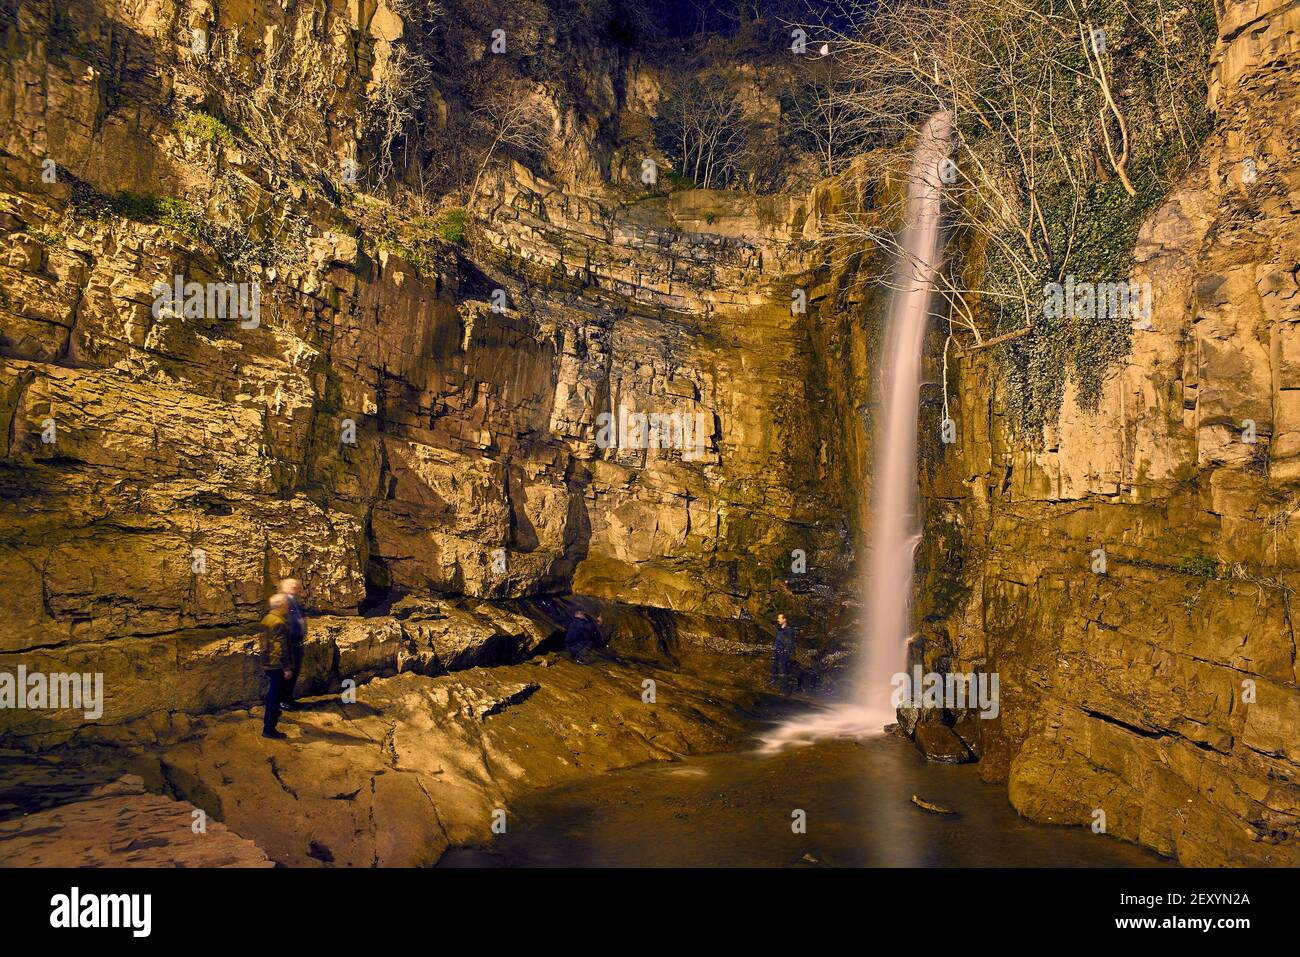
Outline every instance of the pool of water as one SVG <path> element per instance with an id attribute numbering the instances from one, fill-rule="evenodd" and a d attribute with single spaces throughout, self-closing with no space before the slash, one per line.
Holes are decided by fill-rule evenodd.
<path id="1" fill-rule="evenodd" d="M 641 766 L 526 796 L 508 808 L 507 831 L 486 845 L 448 851 L 440 867 L 524 866 L 743 867 L 789 866 L 978 866 L 1157 867 L 1174 865 L 1152 853 L 1085 828 L 1035 824 L 1020 817 L 1009 804 L 1004 787 L 982 783 L 975 767 L 927 763 L 910 744 L 891 735 L 858 740 L 828 740 L 775 753 L 761 753 L 757 748 Z M 939 815 L 912 804 L 912 795 L 956 813 Z M 803 812 L 804 833 L 795 833 L 796 812 Z"/>

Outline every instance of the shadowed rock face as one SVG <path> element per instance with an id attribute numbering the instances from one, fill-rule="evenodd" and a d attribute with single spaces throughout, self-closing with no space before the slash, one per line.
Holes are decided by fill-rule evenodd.
<path id="1" fill-rule="evenodd" d="M 1292 593 L 1300 581 L 1300 465 L 1297 349 L 1300 345 L 1299 232 L 1300 179 L 1293 160 L 1298 115 L 1296 3 L 1230 4 L 1222 20 L 1211 88 L 1219 119 L 1197 165 L 1141 230 L 1134 277 L 1153 286 L 1152 329 L 1133 333 L 1131 357 L 1108 379 L 1097 412 L 1082 411 L 1072 394 L 1042 452 L 1028 451 L 1009 431 L 986 354 L 962 358 L 949 391 L 960 398 L 957 446 L 931 445 L 926 531 L 922 553 L 926 664 L 937 669 L 999 671 L 1003 714 L 995 721 L 974 721 L 984 778 L 1007 782 L 1014 807 L 1033 819 L 1087 825 L 1103 810 L 1108 831 L 1193 865 L 1300 863 L 1300 682 Z M 1094 549 L 1106 550 L 1107 573 L 1093 574 Z M 1246 157 L 1254 159 L 1259 176 L 1243 183 Z M 1255 422 L 1256 443 L 1242 442 L 1247 419 Z"/>

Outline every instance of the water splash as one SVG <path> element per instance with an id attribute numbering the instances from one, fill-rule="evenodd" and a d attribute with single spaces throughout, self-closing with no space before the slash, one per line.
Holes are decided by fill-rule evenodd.
<path id="1" fill-rule="evenodd" d="M 921 130 L 913 156 L 906 203 L 906 223 L 887 322 L 874 453 L 871 542 L 862 585 L 866 601 L 859 660 L 851 699 L 838 706 L 788 721 L 763 737 L 764 751 L 829 737 L 858 737 L 878 733 L 896 717 L 891 700 L 893 675 L 906 671 L 907 643 L 909 635 L 914 551 L 919 540 L 916 517 L 917 456 L 916 441 L 923 346 L 932 292 L 940 263 L 941 165 L 950 152 L 951 119 L 945 110 L 931 116 Z"/>

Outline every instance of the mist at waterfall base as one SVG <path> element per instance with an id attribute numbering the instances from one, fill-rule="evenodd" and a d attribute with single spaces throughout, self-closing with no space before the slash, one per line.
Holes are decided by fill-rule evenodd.
<path id="1" fill-rule="evenodd" d="M 831 707 L 792 719 L 763 735 L 761 750 L 771 751 L 828 737 L 860 737 L 879 733 L 895 719 L 892 678 L 905 672 L 909 634 L 914 551 L 919 539 L 916 515 L 917 481 L 916 443 L 923 346 L 933 288 L 940 262 L 941 168 L 950 151 L 951 119 L 947 112 L 932 114 L 920 131 L 910 171 L 905 222 L 881 361 L 881 378 L 875 438 L 870 542 L 862 585 L 866 612 L 861 627 L 861 645 L 850 699 Z"/>

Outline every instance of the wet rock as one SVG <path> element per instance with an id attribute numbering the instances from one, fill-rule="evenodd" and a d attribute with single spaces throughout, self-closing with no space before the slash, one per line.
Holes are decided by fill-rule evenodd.
<path id="1" fill-rule="evenodd" d="M 977 713 L 962 711 L 952 727 L 954 733 L 971 754 L 974 760 L 978 760 L 981 754 L 981 721 L 986 720 L 979 717 Z"/>
<path id="2" fill-rule="evenodd" d="M 938 804 L 925 800 L 914 794 L 911 798 L 911 802 L 923 810 L 932 813 L 942 815 L 955 815 L 957 812 Z"/>
<path id="3" fill-rule="evenodd" d="M 289 739 L 277 742 L 260 737 L 260 710 L 199 719 L 188 739 L 156 751 L 160 778 L 173 793 L 195 803 L 234 830 L 256 841 L 277 862 L 302 866 L 417 866 L 433 864 L 450 845 L 491 840 L 492 812 L 509 809 L 513 796 L 609 769 L 722 748 L 744 729 L 736 711 L 752 700 L 749 692 L 719 693 L 718 687 L 688 676 L 647 667 L 631 668 L 602 661 L 584 667 L 560 658 L 543 668 L 534 663 L 466 671 L 434 678 L 411 673 L 376 680 L 358 688 L 355 705 L 332 698 L 309 700 L 279 722 Z M 641 681 L 652 677 L 660 688 L 656 705 L 643 704 Z"/>
<path id="4" fill-rule="evenodd" d="M 915 742 L 929 760 L 947 763 L 965 763 L 974 759 L 970 751 L 960 737 L 949 726 L 939 723 L 921 723 L 915 727 Z"/>

